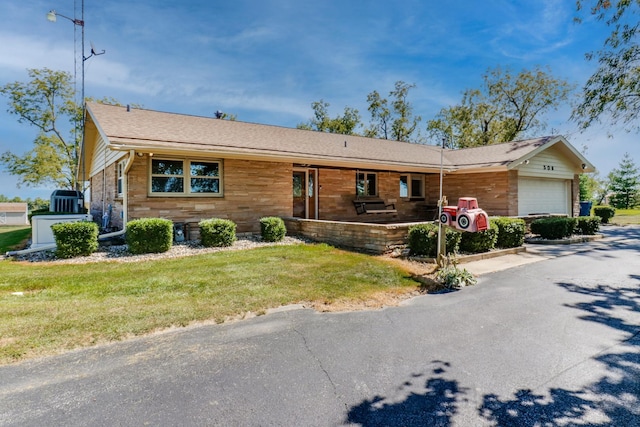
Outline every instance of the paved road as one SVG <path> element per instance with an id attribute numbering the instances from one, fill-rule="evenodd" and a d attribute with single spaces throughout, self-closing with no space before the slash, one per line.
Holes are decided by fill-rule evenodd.
<path id="1" fill-rule="evenodd" d="M 0 368 L 0 425 L 63 426 L 118 425 L 323 426 L 350 425 L 377 426 L 480 426 L 593 425 L 640 426 L 640 228 L 616 229 L 618 241 L 590 245 L 589 250 L 482 275 L 478 285 L 457 292 L 421 296 L 400 307 L 366 312 L 321 314 L 308 310 L 284 311 L 232 324 L 195 327 Z"/>

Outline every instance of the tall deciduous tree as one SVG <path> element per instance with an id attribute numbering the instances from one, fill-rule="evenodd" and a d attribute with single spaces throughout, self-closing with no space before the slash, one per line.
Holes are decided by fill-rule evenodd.
<path id="1" fill-rule="evenodd" d="M 332 118 L 329 117 L 328 108 L 330 104 L 322 100 L 311 103 L 314 113 L 314 117 L 307 122 L 298 124 L 297 128 L 302 129 L 319 131 L 323 132 L 353 135 L 357 134 L 356 130 L 361 124 L 360 118 L 358 110 L 349 107 L 345 107 L 343 115 Z"/>
<path id="2" fill-rule="evenodd" d="M 452 146 L 459 148 L 481 146 L 510 141 L 536 133 L 545 129 L 547 125 L 543 119 L 544 114 L 557 108 L 562 102 L 567 100 L 572 88 L 565 80 L 554 78 L 549 70 L 545 70 L 538 67 L 532 70 L 523 70 L 515 75 L 508 69 L 497 67 L 486 72 L 483 77 L 483 86 L 479 89 L 467 89 L 463 94 L 462 102 L 458 105 L 442 109 L 433 120 L 428 121 L 427 130 L 432 138 L 445 138 L 450 141 Z"/>
<path id="3" fill-rule="evenodd" d="M 584 85 L 582 100 L 574 110 L 573 117 L 583 129 L 604 118 L 614 123 L 622 122 L 628 129 L 640 130 L 637 120 L 640 109 L 640 45 L 638 38 L 640 27 L 638 16 L 640 9 L 640 0 L 577 0 L 577 6 L 580 13 L 586 10 L 598 20 L 611 28 L 611 33 L 605 40 L 601 51 L 586 53 L 587 60 L 598 61 L 598 68 Z M 578 22 L 583 19 L 578 17 Z"/>
<path id="4" fill-rule="evenodd" d="M 45 184 L 52 184 L 61 188 L 80 189 L 76 177 L 76 170 L 78 163 L 80 150 L 82 122 L 82 108 L 74 102 L 74 91 L 71 75 L 67 72 L 44 69 L 28 69 L 29 82 L 13 82 L 0 87 L 0 93 L 9 98 L 8 112 L 18 116 L 18 122 L 34 126 L 39 132 L 33 143 L 33 149 L 21 155 L 8 151 L 0 155 L 0 162 L 9 173 L 19 177 L 19 184 L 30 186 Z M 16 146 L 24 147 L 24 142 L 16 142 Z"/>
<path id="5" fill-rule="evenodd" d="M 627 209 L 634 207 L 640 202 L 639 198 L 640 194 L 640 175 L 638 167 L 635 164 L 629 153 L 625 153 L 623 158 L 620 163 L 618 168 L 613 169 L 609 175 L 610 204 L 616 208 Z"/>
<path id="6" fill-rule="evenodd" d="M 367 100 L 369 105 L 368 109 L 371 114 L 371 122 L 369 127 L 365 131 L 365 136 L 384 139 L 391 139 L 399 141 L 418 142 L 422 142 L 418 128 L 421 117 L 413 115 L 413 107 L 408 100 L 409 91 L 415 87 L 415 84 L 408 84 L 402 81 L 396 81 L 394 88 L 389 94 L 391 101 L 383 97 L 375 90 L 368 95 Z"/>

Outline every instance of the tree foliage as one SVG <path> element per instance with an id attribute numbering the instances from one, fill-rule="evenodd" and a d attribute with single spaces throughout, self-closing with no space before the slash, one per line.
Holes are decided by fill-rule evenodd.
<path id="1" fill-rule="evenodd" d="M 413 115 L 413 107 L 408 100 L 409 91 L 416 86 L 402 81 L 397 81 L 393 90 L 389 92 L 389 99 L 382 97 L 376 89 L 367 96 L 368 111 L 372 114 L 369 126 L 364 129 L 364 136 L 374 138 L 413 142 L 422 142 L 418 127 L 421 117 Z M 350 107 L 345 107 L 342 115 L 331 118 L 328 111 L 329 103 L 321 100 L 311 104 L 315 116 L 307 122 L 298 124 L 296 128 L 309 130 L 352 135 L 358 135 L 357 130 L 363 126 L 358 110 Z"/>
<path id="2" fill-rule="evenodd" d="M 621 209 L 628 209 L 637 205 L 640 201 L 640 175 L 639 170 L 630 156 L 629 153 L 625 153 L 619 165 L 619 168 L 614 168 L 609 174 L 610 203 L 613 207 Z"/>
<path id="3" fill-rule="evenodd" d="M 19 185 L 34 186 L 46 184 L 52 184 L 60 188 L 77 189 L 76 170 L 80 150 L 82 122 L 82 108 L 73 101 L 75 93 L 72 82 L 72 76 L 67 72 L 44 69 L 28 69 L 29 81 L 8 83 L 0 88 L 0 93 L 8 98 L 8 112 L 18 116 L 18 122 L 34 126 L 39 132 L 34 141 L 34 148 L 21 156 L 8 151 L 0 155 L 0 162 L 9 173 L 19 177 Z"/>
<path id="4" fill-rule="evenodd" d="M 402 81 L 397 81 L 394 86 L 393 90 L 389 92 L 390 101 L 386 98 L 384 98 L 375 90 L 367 96 L 368 110 L 371 115 L 371 119 L 369 127 L 365 129 L 365 136 L 374 138 L 389 139 L 400 141 L 417 142 L 422 142 L 419 131 L 418 125 L 422 118 L 413 114 L 413 106 L 408 100 L 409 91 L 415 87 L 415 84 L 409 84 Z"/>
<path id="5" fill-rule="evenodd" d="M 445 138 L 456 148 L 482 146 L 511 141 L 543 130 L 547 127 L 543 118 L 544 114 L 557 108 L 561 102 L 567 100 L 572 88 L 567 81 L 553 77 L 550 70 L 537 67 L 532 70 L 523 69 L 516 76 L 509 68 L 503 69 L 498 67 L 488 70 L 483 76 L 483 86 L 479 89 L 468 89 L 464 91 L 461 103 L 455 106 L 444 108 L 434 118 L 428 122 L 427 129 L 431 137 L 437 139 Z"/>
<path id="6" fill-rule="evenodd" d="M 329 117 L 328 108 L 330 104 L 321 99 L 320 101 L 314 102 L 311 105 L 315 116 L 306 123 L 301 123 L 296 126 L 300 129 L 313 130 L 323 132 L 353 135 L 357 134 L 356 129 L 361 125 L 360 116 L 358 110 L 349 107 L 345 107 L 343 115 L 332 118 Z"/>
<path id="7" fill-rule="evenodd" d="M 640 111 L 640 46 L 638 39 L 640 24 L 637 15 L 640 10 L 640 0 L 619 0 L 615 2 L 608 0 L 577 0 L 578 12 L 586 11 L 612 29 L 611 33 L 605 40 L 600 51 L 587 53 L 586 59 L 598 61 L 598 68 L 584 85 L 582 99 L 574 110 L 573 117 L 583 129 L 605 118 L 610 120 L 613 124 L 621 122 L 630 129 L 640 130 L 636 120 Z M 576 21 L 582 21 L 579 16 Z"/>

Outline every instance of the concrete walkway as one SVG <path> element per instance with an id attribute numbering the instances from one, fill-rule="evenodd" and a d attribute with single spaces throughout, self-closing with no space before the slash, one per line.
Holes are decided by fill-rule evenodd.
<path id="1" fill-rule="evenodd" d="M 636 240 L 633 231 L 638 229 L 638 226 L 607 226 L 602 227 L 600 231 L 603 237 L 590 242 L 586 242 L 567 244 L 525 244 L 526 251 L 515 254 L 510 254 L 482 260 L 461 263 L 460 267 L 464 268 L 476 276 L 495 272 L 548 259 L 574 254 L 580 252 L 594 250 L 604 250 L 612 245 L 624 245 Z"/>

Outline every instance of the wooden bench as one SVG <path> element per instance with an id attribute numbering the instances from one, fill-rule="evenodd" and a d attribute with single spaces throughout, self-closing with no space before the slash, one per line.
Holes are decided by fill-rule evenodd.
<path id="1" fill-rule="evenodd" d="M 381 199 L 367 199 L 365 200 L 355 200 L 353 201 L 356 211 L 358 215 L 365 214 L 393 214 L 397 213 L 394 203 L 387 204 Z"/>

